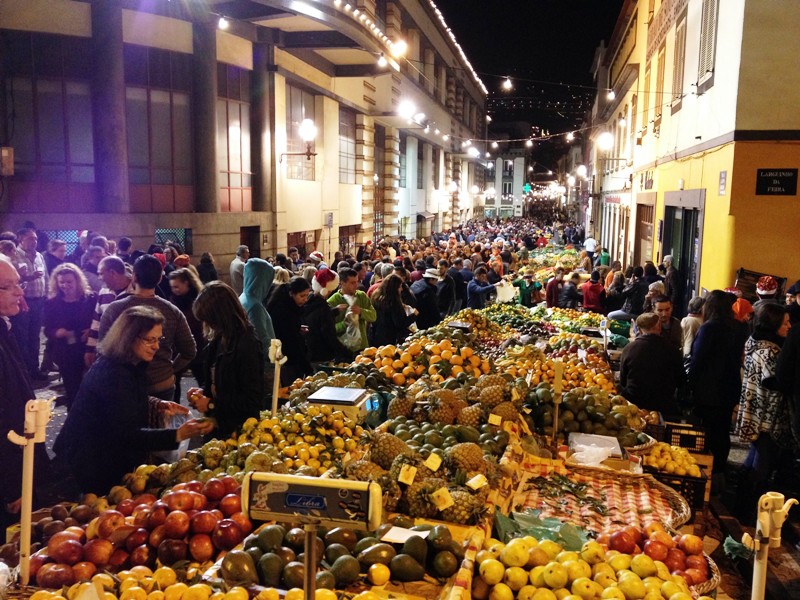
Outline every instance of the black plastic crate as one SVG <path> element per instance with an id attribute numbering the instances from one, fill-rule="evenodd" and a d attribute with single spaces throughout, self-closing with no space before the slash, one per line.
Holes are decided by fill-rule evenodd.
<path id="1" fill-rule="evenodd" d="M 698 477 L 684 476 L 657 471 L 652 470 L 648 468 L 647 471 L 653 475 L 655 479 L 674 489 L 685 498 L 691 509 L 693 516 L 698 512 L 703 512 L 705 505 L 705 490 L 708 478 L 704 476 Z"/>
<path id="2" fill-rule="evenodd" d="M 666 425 L 662 423 L 658 424 L 653 424 L 647 423 L 644 428 L 644 433 L 653 437 L 656 441 L 663 442 L 666 440 Z"/>
<path id="3" fill-rule="evenodd" d="M 667 422 L 664 440 L 674 446 L 686 448 L 692 452 L 703 452 L 705 449 L 705 430 L 685 423 L 675 423 Z"/>

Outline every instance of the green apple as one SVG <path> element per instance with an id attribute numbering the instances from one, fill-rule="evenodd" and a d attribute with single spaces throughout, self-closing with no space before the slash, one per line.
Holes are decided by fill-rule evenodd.
<path id="1" fill-rule="evenodd" d="M 642 600 L 647 592 L 643 582 L 637 577 L 627 577 L 618 582 L 618 587 L 623 593 L 626 599 L 627 600 Z"/>
<path id="2" fill-rule="evenodd" d="M 630 569 L 640 577 L 643 578 L 650 577 L 656 575 L 657 569 L 653 559 L 645 554 L 637 554 L 632 559 Z"/>
<path id="3" fill-rule="evenodd" d="M 565 587 L 569 579 L 569 574 L 567 568 L 558 562 L 552 561 L 545 566 L 542 574 L 545 584 L 552 589 L 562 588 Z"/>
<path id="4" fill-rule="evenodd" d="M 571 589 L 572 594 L 579 596 L 584 600 L 593 600 L 595 593 L 595 583 L 586 577 L 579 577 L 572 582 Z"/>

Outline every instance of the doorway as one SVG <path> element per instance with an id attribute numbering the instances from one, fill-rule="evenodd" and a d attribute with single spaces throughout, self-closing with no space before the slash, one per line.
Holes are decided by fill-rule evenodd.
<path id="1" fill-rule="evenodd" d="M 641 265 L 648 260 L 652 260 L 653 256 L 653 242 L 654 224 L 655 206 L 649 205 L 637 204 L 636 221 L 636 238 L 637 242 L 634 252 L 634 266 Z"/>
<path id="2" fill-rule="evenodd" d="M 240 228 L 240 245 L 248 245 L 250 257 L 261 258 L 261 237 L 260 226 L 245 226 Z"/>
<path id="3" fill-rule="evenodd" d="M 680 274 L 683 291 L 681 295 L 681 306 L 675 306 L 676 316 L 686 314 L 685 310 L 690 299 L 698 294 L 695 285 L 699 269 L 698 257 L 699 253 L 699 210 L 666 205 L 664 217 L 664 230 L 662 250 L 662 256 L 672 255 L 673 259 L 673 264 Z"/>

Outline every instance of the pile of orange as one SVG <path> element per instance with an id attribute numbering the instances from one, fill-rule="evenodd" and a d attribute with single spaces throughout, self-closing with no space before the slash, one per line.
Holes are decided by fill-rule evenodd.
<path id="1" fill-rule="evenodd" d="M 605 391 L 613 393 L 617 390 L 610 372 L 599 371 L 585 364 L 577 358 L 572 358 L 563 362 L 564 368 L 562 379 L 563 390 L 566 391 L 577 388 L 589 388 L 595 386 Z M 552 383 L 555 379 L 555 368 L 556 360 L 549 358 L 545 361 L 535 361 L 532 366 L 532 370 L 525 374 L 517 372 L 518 376 L 530 376 L 530 385 L 535 386 L 541 382 Z"/>
<path id="2" fill-rule="evenodd" d="M 404 346 L 399 347 L 392 345 L 365 348 L 354 362 L 364 364 L 372 364 L 396 385 L 411 384 L 426 373 L 434 383 L 457 377 L 461 373 L 476 377 L 490 372 L 491 368 L 489 361 L 480 357 L 469 346 L 455 347 L 449 339 L 434 341 L 426 337 L 421 337 Z"/>

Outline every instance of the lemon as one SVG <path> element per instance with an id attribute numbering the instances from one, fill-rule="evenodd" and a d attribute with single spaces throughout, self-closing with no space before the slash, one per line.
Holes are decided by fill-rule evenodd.
<path id="1" fill-rule="evenodd" d="M 244 587 L 238 586 L 234 586 L 224 594 L 224 600 L 248 600 L 249 596 L 248 592 Z"/>
<path id="2" fill-rule="evenodd" d="M 284 597 L 284 600 L 304 600 L 305 596 L 304 590 L 300 588 L 292 588 L 287 591 Z"/>
<path id="3" fill-rule="evenodd" d="M 188 587 L 185 583 L 173 583 L 167 587 L 163 590 L 165 594 L 165 600 L 181 600 L 184 594 Z"/>
<path id="4" fill-rule="evenodd" d="M 315 591 L 315 600 L 338 600 L 338 596 L 334 590 L 323 588 L 317 588 Z"/>
<path id="5" fill-rule="evenodd" d="M 389 581 L 391 574 L 389 567 L 383 564 L 375 563 L 369 567 L 368 574 L 368 579 L 373 585 L 380 586 L 384 585 Z"/>
<path id="6" fill-rule="evenodd" d="M 175 571 L 169 567 L 159 567 L 152 575 L 163 592 L 167 587 L 177 583 L 177 577 Z"/>
<path id="7" fill-rule="evenodd" d="M 505 574 L 505 568 L 502 562 L 495 559 L 487 559 L 479 565 L 479 572 L 481 577 L 487 584 L 492 585 L 498 584 L 502 581 Z"/>

